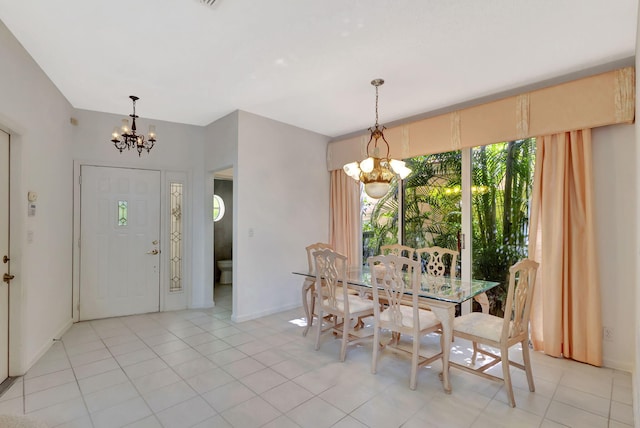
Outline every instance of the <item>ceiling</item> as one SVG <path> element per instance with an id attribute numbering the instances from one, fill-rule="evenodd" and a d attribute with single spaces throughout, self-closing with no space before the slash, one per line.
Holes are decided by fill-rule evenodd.
<path id="1" fill-rule="evenodd" d="M 373 78 L 384 78 L 386 82 L 380 89 L 380 123 L 385 124 L 410 116 L 419 115 L 544 81 L 632 58 L 635 54 L 638 0 L 361 0 L 218 0 L 210 7 L 197 0 L 120 0 L 98 1 L 76 0 L 0 0 L 0 18 L 75 108 L 127 115 L 132 111 L 129 95 L 138 95 L 137 113 L 142 117 L 204 126 L 238 109 L 334 137 L 362 130 L 374 124 L 375 89 L 369 84 Z"/>

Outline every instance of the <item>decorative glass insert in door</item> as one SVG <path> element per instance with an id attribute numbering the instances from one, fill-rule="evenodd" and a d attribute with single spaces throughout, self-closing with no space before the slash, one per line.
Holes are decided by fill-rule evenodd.
<path id="1" fill-rule="evenodd" d="M 175 292 L 182 291 L 182 233 L 183 223 L 182 216 L 183 194 L 183 183 L 170 183 L 170 243 L 169 266 L 169 273 L 170 281 L 169 292 Z"/>
<path id="2" fill-rule="evenodd" d="M 118 226 L 127 226 L 128 222 L 128 205 L 127 201 L 118 201 Z"/>

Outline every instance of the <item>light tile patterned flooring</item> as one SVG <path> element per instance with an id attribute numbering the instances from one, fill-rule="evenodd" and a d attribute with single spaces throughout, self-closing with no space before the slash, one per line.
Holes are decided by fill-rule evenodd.
<path id="1" fill-rule="evenodd" d="M 408 388 L 409 362 L 401 357 L 384 352 L 376 376 L 370 373 L 371 345 L 349 348 L 346 363 L 338 362 L 339 341 L 326 336 L 318 352 L 313 349 L 313 329 L 305 339 L 300 335 L 304 324 L 301 308 L 239 324 L 230 321 L 231 286 L 216 286 L 216 308 L 123 317 L 75 324 L 24 377 L 19 379 L 0 399 L 0 414 L 24 414 L 44 421 L 51 427 L 101 428 L 106 427 L 272 427 L 276 428 L 299 427 L 541 427 L 602 427 L 619 428 L 633 426 L 631 375 L 627 373 L 533 353 L 536 393 L 530 393 L 521 370 L 513 369 L 517 408 L 509 408 L 502 385 L 452 368 L 453 394 L 444 394 L 437 374 L 441 368 L 440 362 L 420 370 L 416 392 Z M 457 339 L 453 344 L 452 357 L 462 362 L 469 357 L 468 343 Z M 425 347 L 436 346 L 437 338 L 427 337 Z"/>

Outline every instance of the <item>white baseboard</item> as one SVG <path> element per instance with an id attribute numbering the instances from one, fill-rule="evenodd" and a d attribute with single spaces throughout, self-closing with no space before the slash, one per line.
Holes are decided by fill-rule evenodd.
<path id="1" fill-rule="evenodd" d="M 632 363 L 628 362 L 624 362 L 612 359 L 608 359 L 604 358 L 603 361 L 603 367 L 622 371 L 626 372 L 633 373 L 633 367 Z"/>
<path id="2" fill-rule="evenodd" d="M 208 302 L 205 304 L 197 305 L 193 305 L 189 306 L 189 309 L 209 309 L 214 307 L 216 303 L 212 302 Z"/>
<path id="3" fill-rule="evenodd" d="M 27 371 L 42 358 L 54 343 L 61 338 L 64 333 L 72 326 L 74 320 L 69 319 L 60 327 L 50 340 L 48 340 L 42 345 L 38 351 L 33 357 L 28 360 L 26 365 L 24 368 L 22 375 L 26 374 Z"/>
<path id="4" fill-rule="evenodd" d="M 273 308 L 262 311 L 244 315 L 240 317 L 236 317 L 235 315 L 232 315 L 231 320 L 235 322 L 241 322 L 253 320 L 259 318 L 270 315 L 296 308 L 300 307 L 302 305 L 298 302 L 284 306 L 275 308 Z"/>

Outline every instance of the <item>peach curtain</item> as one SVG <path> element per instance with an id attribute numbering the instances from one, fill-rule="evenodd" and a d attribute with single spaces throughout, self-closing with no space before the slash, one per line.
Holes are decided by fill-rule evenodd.
<path id="1" fill-rule="evenodd" d="M 562 356 L 597 366 L 602 366 L 602 325 L 595 235 L 591 131 L 585 129 L 540 137 L 537 140 L 536 170 L 531 205 L 531 221 L 529 253 L 540 265 L 531 318 L 531 332 L 534 348 L 554 357 Z"/>
<path id="2" fill-rule="evenodd" d="M 350 265 L 361 265 L 361 237 L 360 214 L 360 184 L 356 181 L 346 175 L 342 169 L 331 171 L 330 186 L 330 243 L 336 251 L 346 256 Z"/>

